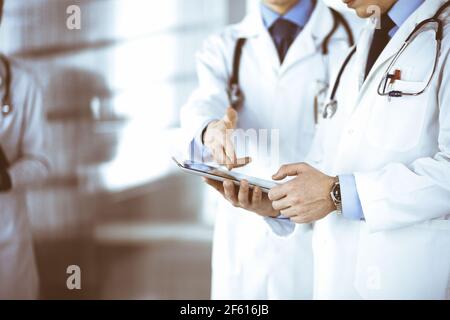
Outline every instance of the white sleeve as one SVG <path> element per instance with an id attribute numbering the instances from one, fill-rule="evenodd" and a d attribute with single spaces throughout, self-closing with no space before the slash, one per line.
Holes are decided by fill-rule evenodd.
<path id="1" fill-rule="evenodd" d="M 376 231 L 400 228 L 414 224 L 437 218 L 442 218 L 450 214 L 450 66 L 445 61 L 449 56 L 447 52 L 440 74 L 437 98 L 439 116 L 435 118 L 439 125 L 438 144 L 438 151 L 434 156 L 417 159 L 410 164 L 392 163 L 377 171 L 365 173 L 355 173 L 357 188 L 367 225 L 371 231 Z"/>
<path id="2" fill-rule="evenodd" d="M 24 188 L 32 184 L 40 183 L 47 177 L 49 165 L 45 151 L 44 136 L 45 125 L 44 116 L 42 108 L 42 96 L 36 85 L 30 84 L 26 91 L 26 97 L 24 105 L 23 134 L 21 141 L 20 159 L 11 164 L 9 173 L 11 178 L 13 189 Z"/>
<path id="3" fill-rule="evenodd" d="M 184 140 L 183 145 L 191 147 L 198 148 L 202 147 L 199 138 L 203 130 L 210 121 L 221 119 L 224 115 L 229 103 L 226 89 L 229 76 L 228 63 L 231 59 L 226 57 L 231 51 L 226 46 L 224 36 L 213 36 L 206 40 L 203 47 L 197 55 L 197 74 L 199 83 L 197 88 L 193 93 L 186 104 L 181 111 L 181 124 L 183 131 Z M 196 150 L 202 154 L 202 150 Z"/>

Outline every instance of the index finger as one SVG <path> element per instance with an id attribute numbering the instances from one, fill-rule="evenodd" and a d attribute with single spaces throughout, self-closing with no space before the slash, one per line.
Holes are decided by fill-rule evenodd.
<path id="1" fill-rule="evenodd" d="M 237 161 L 234 146 L 231 140 L 233 140 L 227 135 L 225 139 L 224 150 L 228 161 L 227 164 L 228 169 L 232 168 Z"/>

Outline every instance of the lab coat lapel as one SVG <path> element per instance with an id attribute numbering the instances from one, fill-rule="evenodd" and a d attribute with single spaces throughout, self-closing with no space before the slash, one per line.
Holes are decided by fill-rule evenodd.
<path id="1" fill-rule="evenodd" d="M 293 66 L 300 61 L 310 56 L 316 54 L 317 48 L 311 34 L 310 29 L 305 26 L 304 30 L 300 33 L 292 44 L 288 51 L 280 71 L 282 73 L 284 73 Z"/>
<path id="2" fill-rule="evenodd" d="M 357 43 L 357 50 L 355 56 L 355 61 L 356 71 L 354 80 L 359 82 L 357 87 L 361 90 L 364 84 L 365 78 L 365 71 L 370 48 L 373 38 L 375 30 L 372 23 L 367 24 L 359 39 Z"/>
<path id="3" fill-rule="evenodd" d="M 262 17 L 260 11 L 256 10 L 247 16 L 244 22 L 239 30 L 236 35 L 236 38 L 255 38 L 256 41 L 254 43 L 256 51 L 262 56 L 263 60 L 270 64 L 273 70 L 278 71 L 280 68 L 280 64 L 278 54 L 275 45 L 269 32 L 264 25 Z"/>
<path id="4" fill-rule="evenodd" d="M 272 38 L 270 34 L 266 29 L 259 36 L 258 40 L 255 44 L 257 47 L 257 51 L 263 56 L 265 61 L 270 64 L 273 70 L 279 71 L 281 66 L 280 67 L 280 62 L 277 50 Z"/>
<path id="5" fill-rule="evenodd" d="M 373 37 L 374 31 L 372 24 L 367 24 L 363 29 L 360 36 L 357 41 L 356 46 L 356 51 L 354 57 L 354 63 L 349 66 L 344 72 L 345 82 L 347 83 L 342 82 L 341 86 L 348 90 L 356 90 L 357 94 L 354 101 L 358 101 L 362 95 L 361 92 L 364 84 L 365 70 L 371 42 Z M 345 107 L 346 112 L 352 113 L 358 104 L 359 103 L 353 104 L 346 104 Z"/>
<path id="6" fill-rule="evenodd" d="M 308 57 L 317 53 L 320 48 L 324 38 L 332 28 L 333 24 L 333 19 L 329 9 L 320 1 L 318 1 L 314 10 L 308 22 L 291 46 L 281 67 L 281 73 L 285 72 L 298 62 Z"/>

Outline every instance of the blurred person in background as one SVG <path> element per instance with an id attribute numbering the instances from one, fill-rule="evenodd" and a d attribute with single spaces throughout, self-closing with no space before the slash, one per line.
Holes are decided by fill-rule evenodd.
<path id="1" fill-rule="evenodd" d="M 38 297 L 38 279 L 33 248 L 32 236 L 27 213 L 26 195 L 24 191 L 27 187 L 43 180 L 48 172 L 48 163 L 44 149 L 44 123 L 42 109 L 41 97 L 37 88 L 27 72 L 14 61 L 2 55 L 0 66 L 0 96 L 1 102 L 0 121 L 0 299 L 34 299 Z M 4 0 L 0 0 L 0 22 L 2 17 Z"/>
<path id="2" fill-rule="evenodd" d="M 241 131 L 236 131 L 237 143 L 233 144 L 229 135 L 229 129 L 266 129 L 270 132 L 276 131 L 279 135 L 279 141 L 272 141 L 266 145 L 269 150 L 266 155 L 260 155 L 255 144 L 248 147 L 249 153 L 240 156 L 251 156 L 252 162 L 242 169 L 245 173 L 267 178 L 283 162 L 292 160 L 301 161 L 308 152 L 314 135 L 317 112 L 316 96 L 319 85 L 326 82 L 329 74 L 352 43 L 351 31 L 345 19 L 321 1 L 309 0 L 263 0 L 259 10 L 248 15 L 241 23 L 228 27 L 222 32 L 209 38 L 198 55 L 198 68 L 199 86 L 181 112 L 182 125 L 190 142 L 191 152 L 190 158 L 207 162 L 212 160 L 232 170 L 249 162 L 246 157 L 239 158 L 239 149 L 247 142 Z M 284 239 L 271 232 L 261 217 L 248 213 L 252 211 L 265 216 L 278 216 L 267 197 L 259 188 L 251 189 L 245 180 L 238 189 L 231 182 L 219 183 L 207 180 L 209 184 L 219 191 L 225 198 L 219 205 L 216 217 L 212 264 L 212 299 L 312 299 L 312 282 L 311 226 L 307 225 L 297 229 L 289 239 Z M 274 157 L 270 149 L 276 150 L 280 152 Z M 238 92 L 242 92 L 241 99 L 235 99 Z"/>

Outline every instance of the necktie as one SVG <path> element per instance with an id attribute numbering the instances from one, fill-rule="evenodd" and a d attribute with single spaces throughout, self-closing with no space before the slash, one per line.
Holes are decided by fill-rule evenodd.
<path id="1" fill-rule="evenodd" d="M 276 46 L 279 57 L 281 64 L 283 62 L 290 47 L 291 46 L 300 30 L 300 27 L 293 23 L 283 18 L 279 18 L 272 26 L 269 31 L 273 39 Z"/>
<path id="2" fill-rule="evenodd" d="M 395 23 L 391 20 L 388 14 L 384 14 L 381 18 L 381 22 L 380 29 L 376 29 L 374 35 L 368 57 L 365 74 L 366 79 L 376 61 L 386 46 L 389 42 L 391 38 L 389 35 L 389 30 L 390 32 L 394 26 L 395 28 Z"/>

